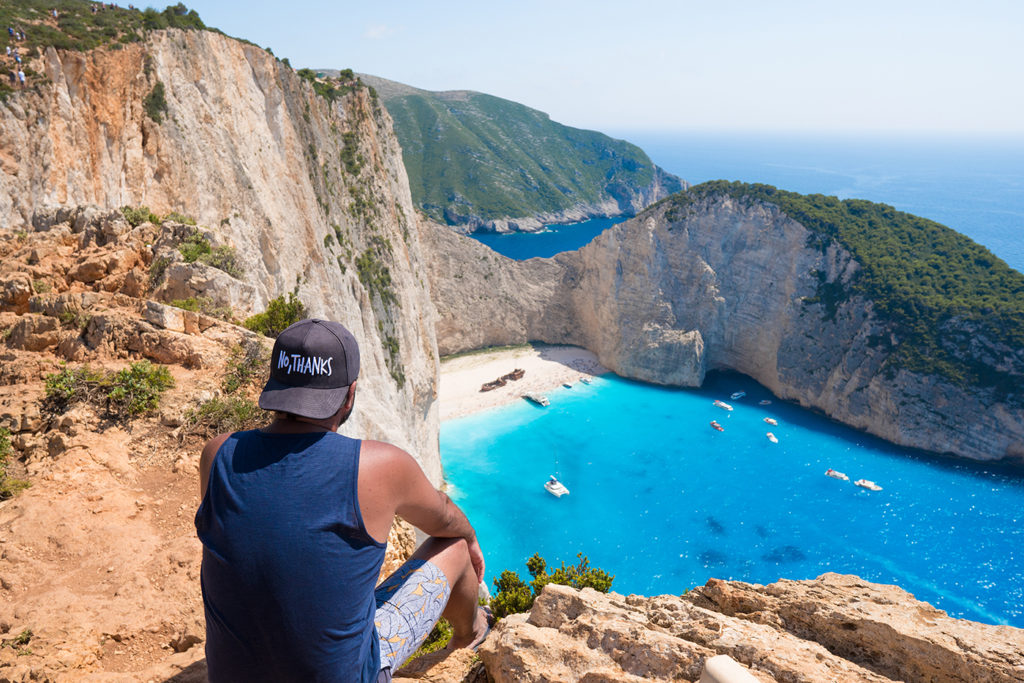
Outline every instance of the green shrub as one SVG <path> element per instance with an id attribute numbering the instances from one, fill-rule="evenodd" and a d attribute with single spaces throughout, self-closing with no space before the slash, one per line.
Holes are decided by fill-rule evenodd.
<path id="1" fill-rule="evenodd" d="M 269 370 L 269 352 L 263 345 L 256 342 L 247 341 L 232 348 L 221 387 L 226 394 L 233 394 L 239 390 L 251 386 L 262 386 L 266 381 Z"/>
<path id="2" fill-rule="evenodd" d="M 115 373 L 92 370 L 87 364 L 75 369 L 64 367 L 60 371 L 45 376 L 45 405 L 51 412 L 62 413 L 73 404 L 82 402 L 104 407 L 113 418 L 126 419 L 149 412 L 158 405 L 160 393 L 175 385 L 167 367 L 155 365 L 143 359 Z"/>
<path id="3" fill-rule="evenodd" d="M 161 225 L 161 220 L 159 216 L 151 212 L 149 208 L 143 205 L 138 207 L 122 206 L 121 213 L 132 227 L 136 227 L 144 222 L 148 222 L 157 225 Z"/>
<path id="4" fill-rule="evenodd" d="M 52 289 L 52 285 L 48 282 L 44 280 L 33 280 L 33 288 L 35 292 L 42 294 L 49 293 Z"/>
<path id="5" fill-rule="evenodd" d="M 168 110 L 168 106 L 165 97 L 165 89 L 162 81 L 157 81 L 150 92 L 144 99 L 143 104 L 147 114 L 155 123 L 161 123 L 163 116 Z"/>
<path id="6" fill-rule="evenodd" d="M 303 319 L 306 314 L 306 309 L 295 293 L 291 291 L 286 299 L 285 295 L 281 295 L 270 301 L 265 311 L 252 316 L 244 321 L 243 325 L 248 329 L 262 334 L 269 337 L 274 338 L 290 325 Z"/>
<path id="7" fill-rule="evenodd" d="M 577 565 L 567 567 L 564 562 L 552 573 L 546 572 L 547 562 L 537 553 L 527 561 L 527 568 L 533 579 L 530 584 L 525 583 L 515 572 L 506 569 L 494 583 L 497 590 L 491 601 L 491 608 L 495 616 L 500 618 L 510 614 L 528 611 L 546 584 L 568 585 L 578 589 L 588 587 L 606 593 L 610 590 L 614 577 L 601 569 L 590 567 L 588 558 L 579 552 Z"/>
<path id="8" fill-rule="evenodd" d="M 161 256 L 154 259 L 151 264 L 149 270 L 149 286 L 153 288 L 157 287 L 162 281 L 167 269 L 173 261 L 170 258 Z"/>
<path id="9" fill-rule="evenodd" d="M 261 426 L 266 420 L 266 413 L 253 401 L 243 397 L 232 396 L 225 398 L 214 398 L 203 402 L 197 407 L 188 411 L 185 422 L 193 432 L 211 436 L 215 434 L 246 430 Z"/>
<path id="10" fill-rule="evenodd" d="M 64 309 L 58 316 L 59 321 L 64 325 L 77 328 L 84 331 L 92 318 L 92 315 L 84 312 L 79 308 L 74 307 Z"/>
<path id="11" fill-rule="evenodd" d="M 0 501 L 8 499 L 15 495 L 20 491 L 28 487 L 30 483 L 24 480 L 16 479 L 8 476 L 7 471 L 8 461 L 11 451 L 10 432 L 5 428 L 0 427 Z"/>
<path id="12" fill-rule="evenodd" d="M 194 228 L 178 245 L 178 249 L 186 263 L 200 262 L 221 270 L 236 278 L 242 275 L 236 249 L 228 245 L 222 245 L 215 248 L 200 230 Z"/>
<path id="13" fill-rule="evenodd" d="M 126 414 L 133 417 L 149 412 L 158 405 L 160 393 L 174 386 L 174 381 L 167 367 L 160 365 L 154 365 L 147 360 L 141 360 L 117 372 L 110 380 L 110 389 L 107 394 L 109 412 L 117 414 Z"/>
<path id="14" fill-rule="evenodd" d="M 193 228 L 183 240 L 177 246 L 178 250 L 182 255 L 186 263 L 192 263 L 198 260 L 202 256 L 212 254 L 212 247 L 210 241 L 197 229 Z"/>
<path id="15" fill-rule="evenodd" d="M 514 572 L 510 570 L 504 570 L 494 582 L 497 591 L 490 602 L 490 606 L 495 617 L 502 618 L 510 614 L 528 611 L 532 605 L 534 598 L 529 586 Z"/>
<path id="16" fill-rule="evenodd" d="M 13 638 L 0 640 L 0 647 L 9 647 L 16 650 L 20 650 L 29 644 L 34 635 L 31 629 L 26 628 Z M 22 650 L 22 652 L 28 653 L 32 652 L 29 650 Z"/>
<path id="17" fill-rule="evenodd" d="M 449 621 L 442 617 L 437 622 L 424 642 L 420 646 L 415 653 L 410 656 L 407 662 L 419 657 L 442 649 L 447 646 L 453 634 L 453 629 Z"/>
<path id="18" fill-rule="evenodd" d="M 163 217 L 163 221 L 171 221 L 194 226 L 196 225 L 195 218 L 173 211 Z"/>
<path id="19" fill-rule="evenodd" d="M 226 245 L 221 245 L 214 248 L 208 253 L 200 255 L 198 260 L 201 262 L 223 271 L 235 278 L 240 278 L 242 274 L 236 249 L 232 246 Z"/>

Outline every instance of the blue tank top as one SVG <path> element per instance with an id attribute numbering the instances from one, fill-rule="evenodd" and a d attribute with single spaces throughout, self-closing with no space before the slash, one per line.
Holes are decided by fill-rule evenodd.
<path id="1" fill-rule="evenodd" d="M 220 448 L 212 464 L 207 491 L 195 517 L 196 528 L 203 547 L 201 582 L 207 629 L 206 652 L 209 681 L 267 681 L 368 682 L 376 680 L 379 667 L 379 645 L 374 624 L 374 590 L 387 546 L 371 538 L 362 521 L 357 494 L 360 442 L 332 432 L 284 435 L 250 431 L 232 434 Z"/>

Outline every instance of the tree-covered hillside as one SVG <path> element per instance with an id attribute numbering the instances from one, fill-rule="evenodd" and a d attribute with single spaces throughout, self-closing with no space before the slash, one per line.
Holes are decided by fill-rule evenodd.
<path id="1" fill-rule="evenodd" d="M 855 293 L 873 300 L 877 314 L 892 323 L 899 340 L 890 359 L 891 367 L 941 375 L 960 383 L 992 388 L 1000 399 L 1024 403 L 1024 276 L 985 248 L 962 234 L 930 220 L 896 210 L 890 206 L 857 199 L 840 200 L 832 196 L 796 194 L 761 184 L 713 181 L 692 188 L 667 200 L 669 220 L 676 220 L 695 199 L 724 194 L 740 200 L 769 202 L 812 231 L 811 246 L 824 250 L 833 239 L 846 248 L 863 267 L 849 286 L 821 279 L 816 296 L 806 303 L 823 303 L 827 315 L 833 315 L 839 303 Z M 876 344 L 889 344 L 888 339 L 877 339 Z"/>
<path id="2" fill-rule="evenodd" d="M 394 121 L 395 132 L 401 144 L 414 202 L 431 218 L 451 224 L 464 224 L 476 219 L 518 218 L 561 211 L 579 205 L 614 200 L 625 206 L 659 177 L 669 193 L 682 189 L 682 181 L 656 167 L 639 147 L 597 132 L 576 129 L 551 121 L 547 114 L 510 101 L 480 93 L 465 91 L 434 93 L 375 78 L 363 76 L 370 85 L 376 87 Z"/>

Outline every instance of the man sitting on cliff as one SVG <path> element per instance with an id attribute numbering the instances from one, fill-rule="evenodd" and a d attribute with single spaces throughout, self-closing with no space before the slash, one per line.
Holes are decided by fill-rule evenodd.
<path id="1" fill-rule="evenodd" d="M 426 637 L 442 614 L 453 624 L 452 647 L 473 647 L 483 640 L 489 628 L 487 615 L 477 607 L 478 584 L 483 581 L 484 560 L 473 529 L 464 514 L 446 495 L 432 487 L 411 455 L 388 443 L 351 439 L 335 432 L 353 411 L 360 354 L 354 337 L 339 323 L 304 319 L 283 331 L 273 346 L 270 377 L 258 401 L 263 409 L 275 411 L 274 421 L 263 429 L 216 436 L 204 446 L 200 463 L 201 502 L 195 522 L 203 548 L 201 580 L 206 620 L 206 655 L 210 682 L 223 681 L 386 681 Z M 396 513 L 431 536 L 410 559 L 375 590 L 390 528 Z"/>

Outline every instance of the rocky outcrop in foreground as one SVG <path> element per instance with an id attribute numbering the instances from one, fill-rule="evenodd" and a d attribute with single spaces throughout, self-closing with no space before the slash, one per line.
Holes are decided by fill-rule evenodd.
<path id="1" fill-rule="evenodd" d="M 723 653 L 745 665 L 758 680 L 766 682 L 885 681 L 1009 682 L 1024 680 L 1024 630 L 954 619 L 896 587 L 866 582 L 854 576 L 826 574 L 813 581 L 781 581 L 766 586 L 715 580 L 683 596 L 625 596 L 548 584 L 530 612 L 501 620 L 479 653 L 489 675 L 498 683 L 554 681 L 697 681 L 709 658 Z"/>

